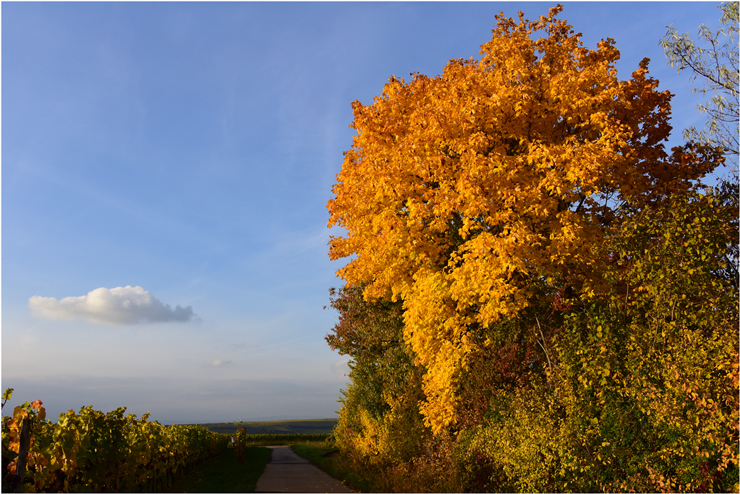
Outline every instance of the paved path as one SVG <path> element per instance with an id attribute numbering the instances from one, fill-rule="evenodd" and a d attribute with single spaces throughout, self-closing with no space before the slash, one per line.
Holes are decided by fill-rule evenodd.
<path id="1" fill-rule="evenodd" d="M 301 492 L 310 493 L 324 492 L 329 493 L 347 493 L 352 492 L 340 481 L 333 478 L 313 465 L 307 460 L 300 457 L 291 450 L 289 446 L 268 446 L 272 449 L 271 459 L 262 475 L 257 482 L 255 492 L 288 492 L 297 493 Z"/>

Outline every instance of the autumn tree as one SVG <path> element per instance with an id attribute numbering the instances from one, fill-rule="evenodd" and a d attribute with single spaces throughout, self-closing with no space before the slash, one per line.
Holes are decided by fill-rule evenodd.
<path id="1" fill-rule="evenodd" d="M 613 289 L 607 297 L 582 309 L 569 308 L 550 342 L 551 368 L 541 380 L 530 380 L 529 385 L 506 389 L 491 399 L 487 419 L 463 432 L 462 442 L 467 444 L 467 455 L 488 468 L 481 490 L 518 492 L 738 492 L 738 280 L 737 275 L 738 185 L 725 183 L 721 187 L 672 197 L 671 201 L 624 217 L 619 229 L 599 248 L 614 261 L 605 274 Z"/>
<path id="2" fill-rule="evenodd" d="M 419 411 L 419 401 L 424 398 L 421 393 L 421 368 L 413 365 L 413 354 L 403 340 L 403 303 L 380 300 L 368 302 L 363 297 L 363 286 L 347 286 L 331 290 L 331 307 L 338 312 L 339 320 L 325 339 L 332 349 L 350 357 L 350 384 L 347 391 L 342 393 L 340 418 L 334 432 L 338 447 L 363 471 L 384 463 L 405 461 L 416 455 L 423 438 L 428 434 Z"/>
<path id="3" fill-rule="evenodd" d="M 355 135 L 328 203 L 329 226 L 340 225 L 347 233 L 330 241 L 330 258 L 352 260 L 337 272 L 351 286 L 364 286 L 364 299 L 403 302 L 403 338 L 424 370 L 423 389 L 427 400 L 420 406 L 426 422 L 437 435 L 459 421 L 460 389 L 474 356 L 496 346 L 506 347 L 512 319 L 529 310 L 530 348 L 540 338 L 540 362 L 547 361 L 546 336 L 534 328 L 542 316 L 538 308 L 587 299 L 610 290 L 602 274 L 610 262 L 597 247 L 620 222 L 619 210 L 638 212 L 649 205 L 662 203 L 673 193 L 683 191 L 721 162 L 719 150 L 698 143 L 673 149 L 669 156 L 663 145 L 670 132 L 670 92 L 658 90 L 658 82 L 649 77 L 645 59 L 628 80 L 618 80 L 615 64 L 620 55 L 612 38 L 601 41 L 595 50 L 585 48 L 571 26 L 557 18 L 561 6 L 535 21 L 498 16 L 492 39 L 481 47 L 481 60 L 451 60 L 437 78 L 414 73 L 411 82 L 393 77 L 372 104 L 353 103 Z"/>
<path id="4" fill-rule="evenodd" d="M 738 41 L 738 24 L 740 20 L 739 4 L 735 1 L 720 4 L 721 15 L 720 20 L 721 27 L 714 32 L 703 24 L 699 27 L 697 43 L 687 34 L 681 34 L 670 25 L 666 36 L 660 40 L 671 66 L 676 67 L 679 73 L 688 70 L 692 80 L 699 81 L 701 85 L 691 91 L 710 96 L 708 103 L 697 106 L 699 111 L 706 114 L 707 120 L 705 127 L 700 131 L 692 126 L 684 132 L 685 138 L 722 148 L 730 159 L 734 160 L 734 171 L 737 175 L 737 158 L 739 150 L 738 137 L 738 125 L 740 121 L 739 81 L 740 73 Z"/>
<path id="5" fill-rule="evenodd" d="M 368 302 L 363 299 L 363 287 L 348 286 L 330 290 L 331 299 L 330 306 L 339 313 L 339 321 L 325 338 L 331 349 L 351 357 L 350 365 L 351 371 L 350 376 L 356 388 L 362 388 L 358 395 L 362 408 L 366 410 L 375 418 L 381 418 L 390 408 L 383 396 L 392 393 L 399 394 L 405 391 L 413 358 L 403 342 L 402 304 L 398 302 L 380 301 Z"/>

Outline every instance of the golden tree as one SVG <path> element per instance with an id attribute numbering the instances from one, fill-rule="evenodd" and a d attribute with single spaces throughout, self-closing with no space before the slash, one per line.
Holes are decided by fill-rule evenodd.
<path id="1" fill-rule="evenodd" d="M 562 9 L 559 5 L 532 23 L 520 13 L 518 22 L 499 13 L 491 41 L 481 47 L 482 60 L 451 60 L 437 78 L 414 73 L 411 83 L 392 77 L 371 106 L 353 102 L 355 136 L 329 200 L 330 224 L 346 228 L 347 236 L 330 239 L 330 258 L 356 257 L 337 273 L 350 285 L 366 285 L 365 298 L 404 300 L 404 338 L 426 370 L 423 387 L 428 401 L 421 407 L 427 423 L 437 434 L 456 421 L 456 387 L 465 374 L 468 356 L 474 350 L 489 343 L 484 330 L 530 306 L 534 297 L 552 297 L 557 292 L 589 297 L 600 291 L 599 272 L 604 263 L 594 247 L 614 228 L 616 207 L 640 208 L 684 188 L 718 164 L 718 152 L 698 145 L 675 149 L 669 157 L 662 144 L 669 134 L 670 92 L 657 90 L 658 82 L 648 76 L 646 59 L 627 81 L 618 80 L 614 64 L 620 55 L 612 38 L 600 42 L 596 50 L 586 49 L 567 22 L 555 18 Z"/>

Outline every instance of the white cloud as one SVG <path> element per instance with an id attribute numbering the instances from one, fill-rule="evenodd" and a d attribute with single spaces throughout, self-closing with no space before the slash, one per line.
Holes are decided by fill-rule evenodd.
<path id="1" fill-rule="evenodd" d="M 183 308 L 178 305 L 174 309 L 158 300 L 149 292 L 139 286 L 133 287 L 128 286 L 109 289 L 101 287 L 90 292 L 86 295 L 75 297 L 66 297 L 59 300 L 52 297 L 31 296 L 28 305 L 34 316 L 49 319 L 71 319 L 80 317 L 90 322 L 123 325 L 136 324 L 140 322 L 186 322 L 196 317 L 191 306 Z"/>

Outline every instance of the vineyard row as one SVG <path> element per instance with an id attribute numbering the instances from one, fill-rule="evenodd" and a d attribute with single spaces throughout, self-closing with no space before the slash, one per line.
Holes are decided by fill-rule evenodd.
<path id="1" fill-rule="evenodd" d="M 42 401 L 36 401 L 15 407 L 12 417 L 2 417 L 2 432 L 3 492 L 75 492 L 82 491 L 151 492 L 165 490 L 187 466 L 220 453 L 228 446 L 230 435 L 213 432 L 196 425 L 178 425 L 164 426 L 155 421 L 148 421 L 148 412 L 139 419 L 134 414 L 124 415 L 126 408 L 122 406 L 106 414 L 85 406 L 77 414 L 72 410 L 59 416 L 57 423 L 46 420 Z M 3 393 L 3 406 L 10 397 L 12 388 Z"/>

